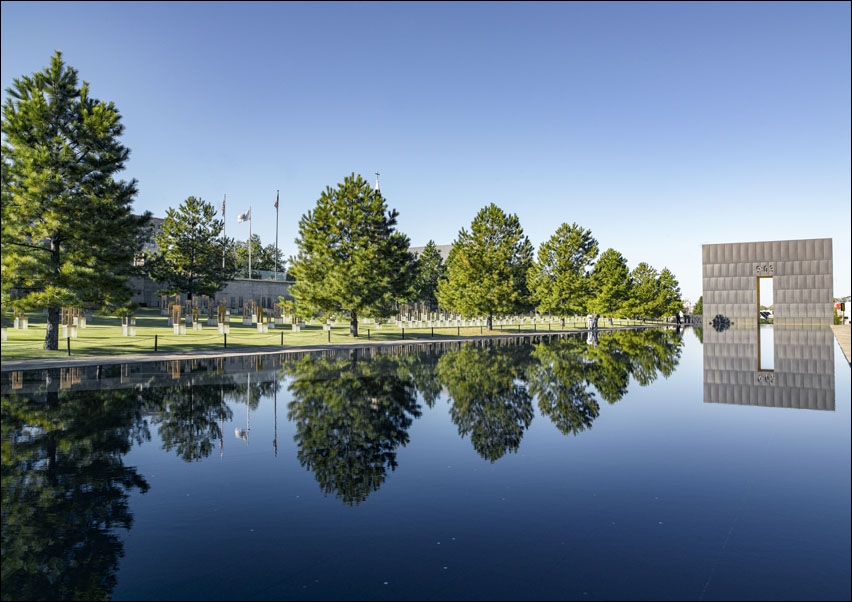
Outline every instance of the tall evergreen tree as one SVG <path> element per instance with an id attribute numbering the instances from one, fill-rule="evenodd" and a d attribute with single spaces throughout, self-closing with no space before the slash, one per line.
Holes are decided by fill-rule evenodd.
<path id="1" fill-rule="evenodd" d="M 425 303 L 433 312 L 438 306 L 436 294 L 439 281 L 446 277 L 446 267 L 440 252 L 433 240 L 429 240 L 422 252 L 417 258 L 416 265 L 416 275 L 414 289 L 414 299 Z"/>
<path id="2" fill-rule="evenodd" d="M 592 297 L 589 304 L 589 310 L 612 317 L 627 317 L 625 305 L 630 295 L 630 271 L 626 260 L 621 253 L 611 248 L 603 252 L 595 264 L 591 277 L 592 289 Z"/>
<path id="3" fill-rule="evenodd" d="M 574 223 L 570 225 L 563 223 L 552 236 L 539 247 L 536 260 L 531 267 L 528 278 L 531 293 L 538 310 L 562 316 L 586 313 L 592 294 L 590 279 L 591 270 L 598 253 L 598 243 L 590 231 Z"/>
<path id="4" fill-rule="evenodd" d="M 91 98 L 87 81 L 79 87 L 77 70 L 65 64 L 58 50 L 45 70 L 15 79 L 2 108 L 2 289 L 14 292 L 16 307 L 48 310 L 44 349 L 58 350 L 59 325 L 62 306 L 108 309 L 130 307 L 132 292 L 127 285 L 135 258 L 150 234 L 150 212 L 134 216 L 132 206 L 138 182 L 114 179 L 124 167 L 130 151 L 118 141 L 125 130 L 115 104 Z"/>
<path id="5" fill-rule="evenodd" d="M 353 173 L 335 188 L 327 187 L 312 210 L 301 217 L 297 240 L 298 256 L 289 260 L 291 273 L 297 282 L 289 289 L 299 307 L 312 311 L 345 312 L 350 318 L 350 336 L 358 337 L 358 316 L 391 316 L 398 302 L 407 300 L 414 279 L 415 260 L 409 249 L 409 238 L 396 230 L 398 211 L 387 209 L 386 202 L 380 191 L 371 187 L 367 181 Z"/>
<path id="6" fill-rule="evenodd" d="M 626 304 L 628 315 L 645 318 L 651 318 L 655 317 L 657 295 L 658 291 L 658 279 L 659 275 L 656 269 L 646 262 L 641 262 L 630 272 L 630 296 Z"/>
<path id="7" fill-rule="evenodd" d="M 533 246 L 524 234 L 516 214 L 509 215 L 492 203 L 479 211 L 472 222 L 470 232 L 463 228 L 459 233 L 448 256 L 447 265 L 447 279 L 439 281 L 437 297 L 440 306 L 468 317 L 487 316 L 487 329 L 492 330 L 493 315 L 507 315 L 526 311 L 532 306 L 527 283 L 527 274 L 533 260 Z"/>
<path id="8" fill-rule="evenodd" d="M 169 208 L 159 234 L 154 238 L 159 250 L 158 254 L 147 266 L 148 273 L 153 280 L 164 285 L 159 294 L 185 293 L 190 300 L 196 294 L 212 296 L 223 288 L 236 272 L 233 253 L 227 251 L 232 242 L 221 237 L 225 222 L 217 217 L 217 210 L 213 204 L 191 195 L 177 209 Z"/>
<path id="9" fill-rule="evenodd" d="M 658 317 L 675 315 L 683 309 L 683 300 L 679 284 L 673 273 L 667 268 L 663 268 L 658 279 L 656 311 Z"/>

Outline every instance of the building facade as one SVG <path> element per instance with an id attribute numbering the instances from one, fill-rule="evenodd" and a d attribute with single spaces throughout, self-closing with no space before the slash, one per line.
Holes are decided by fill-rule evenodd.
<path id="1" fill-rule="evenodd" d="M 223 289 L 214 295 L 217 303 L 224 301 L 225 306 L 233 312 L 240 309 L 250 300 L 260 307 L 271 310 L 281 297 L 292 300 L 289 289 L 294 282 L 290 281 L 236 279 L 228 282 Z M 142 307 L 162 307 L 164 301 L 156 292 L 160 285 L 147 278 L 133 278 L 129 284 L 134 294 L 132 300 Z"/>

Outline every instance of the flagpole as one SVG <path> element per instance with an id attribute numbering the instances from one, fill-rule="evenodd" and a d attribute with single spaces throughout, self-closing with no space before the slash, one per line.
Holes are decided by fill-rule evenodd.
<path id="1" fill-rule="evenodd" d="M 223 232 L 223 251 L 222 264 L 223 270 L 225 267 L 225 257 L 226 227 L 226 220 L 225 215 L 226 203 L 226 199 L 227 195 L 225 193 L 222 205 L 223 229 L 222 234 Z"/>
<path id="2" fill-rule="evenodd" d="M 275 245 L 274 268 L 274 279 L 277 283 L 277 279 L 278 241 L 278 220 L 279 198 L 279 192 L 277 189 L 275 206 L 276 210 L 276 226 Z"/>
<path id="3" fill-rule="evenodd" d="M 252 277 L 251 264 L 251 244 L 252 240 L 251 229 L 252 220 L 251 209 L 250 205 L 248 218 L 249 224 L 249 228 L 248 251 L 248 277 L 250 281 Z"/>

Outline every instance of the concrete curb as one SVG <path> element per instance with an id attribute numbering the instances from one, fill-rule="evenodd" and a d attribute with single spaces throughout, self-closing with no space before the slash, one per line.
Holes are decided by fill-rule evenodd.
<path id="1" fill-rule="evenodd" d="M 259 355 L 299 354 L 332 350 L 401 346 L 435 343 L 450 344 L 464 341 L 503 340 L 521 337 L 532 337 L 537 338 L 586 333 L 588 329 L 567 329 L 569 330 L 508 333 L 492 335 L 467 336 L 435 339 L 427 338 L 416 338 L 382 341 L 372 341 L 364 340 L 356 342 L 283 347 L 242 347 L 231 350 L 222 349 L 176 352 L 150 352 L 143 354 L 135 354 L 100 356 L 89 356 L 10 360 L 0 362 L 0 372 L 99 365 L 107 365 L 182 360 L 198 358 L 229 357 Z M 606 328 L 599 328 L 598 332 L 644 328 L 661 328 L 659 324 L 655 325 Z"/>

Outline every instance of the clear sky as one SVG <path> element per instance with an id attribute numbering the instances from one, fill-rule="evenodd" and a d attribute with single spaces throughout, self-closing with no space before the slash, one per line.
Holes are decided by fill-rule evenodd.
<path id="1" fill-rule="evenodd" d="M 135 209 L 160 217 L 192 195 L 220 206 L 227 195 L 226 234 L 246 240 L 250 224 L 237 222 L 237 213 L 253 209 L 252 232 L 293 256 L 300 217 L 314 207 L 321 193 L 354 172 L 379 185 L 390 207 L 399 211 L 398 227 L 414 245 L 451 244 L 481 209 L 491 203 L 516 216 L 536 248 L 566 222 L 591 230 L 601 248 L 621 251 L 632 270 L 640 261 L 675 273 L 685 298 L 695 302 L 701 294 L 701 248 L 703 244 L 832 237 L 835 296 L 850 295 L 850 145 L 850 2 L 589 2 L 2 2 L 2 102 L 14 78 L 43 70 L 56 49 L 90 86 L 93 98 L 115 102 L 126 128 L 122 141 L 132 151 L 121 178 L 139 180 Z M 278 218 L 273 204 L 280 189 Z"/>

